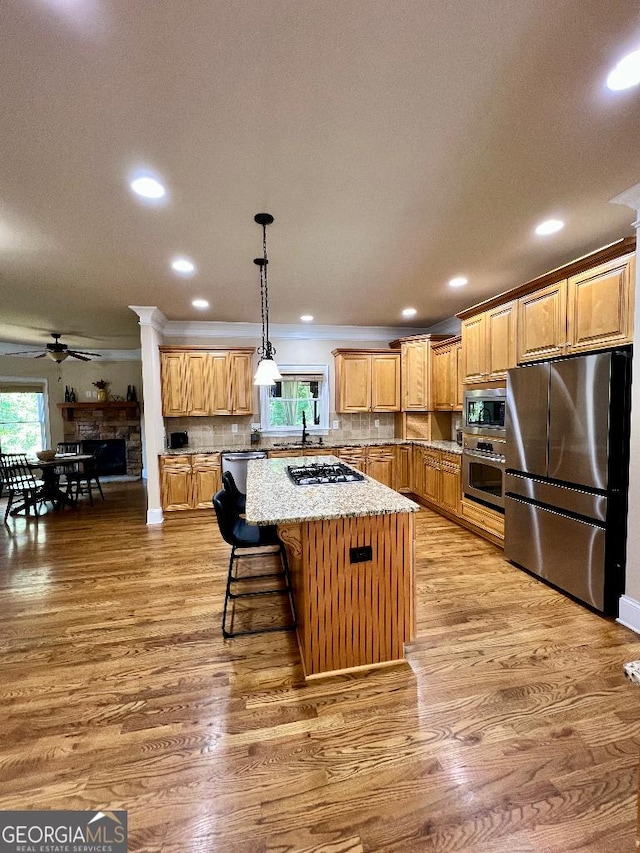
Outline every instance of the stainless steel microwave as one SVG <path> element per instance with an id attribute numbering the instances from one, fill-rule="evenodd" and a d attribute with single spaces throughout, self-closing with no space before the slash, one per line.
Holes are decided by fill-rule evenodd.
<path id="1" fill-rule="evenodd" d="M 505 436 L 506 388 L 492 388 L 490 389 L 470 389 L 464 391 L 463 419 L 463 431 L 469 434 L 494 435 Z"/>

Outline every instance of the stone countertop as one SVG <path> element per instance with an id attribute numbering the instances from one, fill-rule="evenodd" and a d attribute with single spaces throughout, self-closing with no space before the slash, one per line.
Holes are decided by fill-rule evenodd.
<path id="1" fill-rule="evenodd" d="M 315 442 L 303 445 L 299 443 L 287 443 L 286 447 L 263 444 L 251 444 L 247 443 L 235 445 L 226 444 L 202 448 L 184 447 L 180 449 L 168 449 L 161 456 L 173 456 L 203 454 L 203 455 L 226 452 L 271 451 L 281 451 L 289 449 L 293 451 L 304 449 L 318 449 L 324 446 L 328 448 L 365 447 L 396 445 L 411 445 L 422 446 L 458 455 L 462 454 L 462 447 L 453 441 L 417 439 L 400 439 L 396 438 L 386 439 L 359 439 L 347 440 L 343 439 L 332 441 L 328 436 L 323 445 L 319 445 Z"/>
<path id="2" fill-rule="evenodd" d="M 297 486 L 289 479 L 286 469 L 287 465 L 301 465 L 319 463 L 334 463 L 340 461 L 334 456 L 328 455 L 311 458 L 302 456 L 250 461 L 247 470 L 246 520 L 249 524 L 270 525 L 334 519 L 342 517 L 357 517 L 415 512 L 419 510 L 419 505 L 366 475 L 364 481 L 321 485 Z"/>
<path id="3" fill-rule="evenodd" d="M 626 677 L 632 682 L 636 684 L 640 685 L 640 660 L 637 660 L 624 664 L 624 672 Z"/>

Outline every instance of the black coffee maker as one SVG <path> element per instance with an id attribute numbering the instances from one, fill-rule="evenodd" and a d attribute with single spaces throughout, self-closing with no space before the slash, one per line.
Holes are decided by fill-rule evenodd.
<path id="1" fill-rule="evenodd" d="M 188 442 L 188 432 L 174 432 L 169 434 L 169 445 L 170 449 L 179 449 L 187 446 Z"/>

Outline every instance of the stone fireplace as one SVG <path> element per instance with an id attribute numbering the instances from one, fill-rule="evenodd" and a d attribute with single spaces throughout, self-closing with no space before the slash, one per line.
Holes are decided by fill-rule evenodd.
<path id="1" fill-rule="evenodd" d="M 59 404 L 64 422 L 64 440 L 82 442 L 123 440 L 125 448 L 126 475 L 140 477 L 142 470 L 142 455 L 140 409 L 138 402 L 113 401 L 112 402 L 70 403 Z"/>

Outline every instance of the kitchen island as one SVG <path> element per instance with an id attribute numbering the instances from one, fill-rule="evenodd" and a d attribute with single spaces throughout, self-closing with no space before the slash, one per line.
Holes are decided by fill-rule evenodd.
<path id="1" fill-rule="evenodd" d="M 288 477 L 287 466 L 300 466 L 312 463 L 336 463 L 341 461 L 332 456 L 296 457 L 252 461 L 248 464 L 246 518 L 249 524 L 277 525 L 279 534 L 286 547 L 291 569 L 297 620 L 297 634 L 306 678 L 379 665 L 388 665 L 404 659 L 404 646 L 413 636 L 413 564 L 414 534 L 413 513 L 420 509 L 417 504 L 369 477 L 357 482 L 297 486 Z"/>

